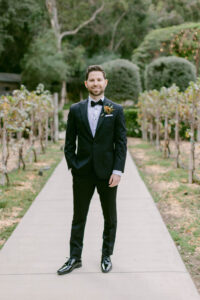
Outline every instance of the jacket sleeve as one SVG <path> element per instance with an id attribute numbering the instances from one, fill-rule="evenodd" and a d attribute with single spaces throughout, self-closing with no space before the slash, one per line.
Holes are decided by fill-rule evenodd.
<path id="1" fill-rule="evenodd" d="M 69 111 L 67 123 L 66 132 L 65 142 L 64 151 L 65 156 L 68 167 L 68 169 L 69 169 L 76 165 L 76 153 L 75 155 L 76 147 L 76 141 L 77 131 L 75 119 L 74 115 L 74 111 L 72 107 L 73 106 L 71 106 Z"/>
<path id="2" fill-rule="evenodd" d="M 116 118 L 114 137 L 115 150 L 114 157 L 114 161 L 113 170 L 118 170 L 124 172 L 125 162 L 126 158 L 127 146 L 126 127 L 125 123 L 125 119 L 123 111 L 123 109 L 120 105 Z"/>

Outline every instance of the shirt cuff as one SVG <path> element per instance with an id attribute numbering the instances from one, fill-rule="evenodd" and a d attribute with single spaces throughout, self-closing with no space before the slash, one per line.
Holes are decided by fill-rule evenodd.
<path id="1" fill-rule="evenodd" d="M 122 171 L 117 170 L 113 170 L 112 173 L 112 174 L 116 174 L 117 175 L 122 176 Z"/>

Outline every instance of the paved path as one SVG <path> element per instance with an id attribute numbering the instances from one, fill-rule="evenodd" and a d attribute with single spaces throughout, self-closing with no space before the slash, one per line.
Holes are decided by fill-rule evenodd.
<path id="1" fill-rule="evenodd" d="M 68 243 L 70 235 L 72 212 L 72 181 L 71 174 L 67 169 L 66 163 L 63 159 L 14 232 L 0 252 L 0 299 L 5 300 L 117 300 L 195 300 L 200 299 L 196 289 L 166 228 L 154 202 L 140 177 L 133 161 L 128 153 L 125 172 L 118 189 L 118 227 L 114 255 L 112 256 L 113 268 L 112 273 L 104 274 L 100 272 L 100 262 L 103 226 L 103 219 L 97 192 L 95 191 L 91 204 L 86 227 L 83 255 L 83 267 L 63 276 L 58 276 L 55 271 L 65 262 L 68 255 Z"/>

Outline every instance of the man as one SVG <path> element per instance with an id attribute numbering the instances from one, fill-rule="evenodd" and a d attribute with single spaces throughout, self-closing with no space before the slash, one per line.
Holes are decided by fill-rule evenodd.
<path id="1" fill-rule="evenodd" d="M 112 267 L 110 256 L 112 255 L 114 246 L 117 222 L 116 201 L 117 188 L 120 181 L 121 175 L 124 170 L 126 156 L 127 146 L 126 132 L 124 116 L 122 106 L 111 101 L 104 96 L 104 91 L 108 82 L 106 78 L 104 70 L 98 65 L 88 66 L 85 85 L 89 93 L 88 99 L 79 102 L 71 105 L 68 117 L 64 152 L 68 167 L 71 170 L 73 178 L 73 197 L 74 211 L 72 223 L 70 243 L 70 259 L 56 272 L 61 275 L 71 272 L 74 268 L 78 268 L 82 266 L 81 255 L 82 254 L 84 230 L 90 202 L 96 186 L 99 195 L 104 218 L 103 244 L 102 248 L 101 267 L 102 272 L 108 273 Z"/>

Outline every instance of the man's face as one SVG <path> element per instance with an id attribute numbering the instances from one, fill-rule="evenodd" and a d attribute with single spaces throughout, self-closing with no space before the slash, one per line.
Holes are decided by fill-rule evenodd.
<path id="1" fill-rule="evenodd" d="M 108 80 L 106 79 L 104 79 L 103 73 L 100 71 L 93 71 L 89 73 L 87 81 L 85 81 L 85 85 L 89 92 L 91 96 L 99 96 L 105 93 L 104 92 L 104 91 L 107 85 Z"/>

